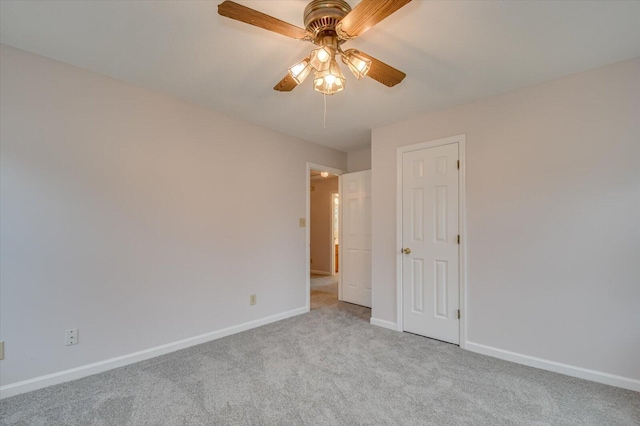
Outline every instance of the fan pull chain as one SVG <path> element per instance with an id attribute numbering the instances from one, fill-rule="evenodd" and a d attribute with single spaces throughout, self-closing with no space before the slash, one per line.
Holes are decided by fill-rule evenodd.
<path id="1" fill-rule="evenodd" d="M 323 124 L 323 128 L 326 128 L 326 94 L 323 93 L 324 105 L 324 113 Z"/>

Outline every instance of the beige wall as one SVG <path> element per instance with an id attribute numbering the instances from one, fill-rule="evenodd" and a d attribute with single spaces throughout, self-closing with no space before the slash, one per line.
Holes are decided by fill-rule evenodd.
<path id="1" fill-rule="evenodd" d="M 371 169 L 371 148 L 361 150 L 347 153 L 347 169 L 349 173 L 367 170 Z"/>
<path id="2" fill-rule="evenodd" d="M 345 170 L 347 154 L 300 140 L 164 95 L 145 90 L 88 71 L 2 45 L 0 53 L 1 163 L 1 235 L 0 338 L 6 342 L 5 358 L 0 364 L 2 386 L 259 320 L 306 308 L 306 230 L 298 225 L 306 213 L 306 165 L 309 161 Z M 80 344 L 70 347 L 63 345 L 66 328 L 79 328 Z M 249 306 L 249 294 L 257 294 L 257 305 Z"/>
<path id="3" fill-rule="evenodd" d="M 311 248 L 310 252 L 312 261 L 310 271 L 321 272 L 331 274 L 332 238 L 332 205 L 331 192 L 338 192 L 338 177 L 330 177 L 311 180 L 311 186 L 315 189 L 310 194 L 310 242 Z"/>
<path id="4" fill-rule="evenodd" d="M 506 351 L 604 373 L 628 378 L 640 385 L 640 194 L 640 59 L 635 59 L 453 108 L 427 114 L 373 131 L 372 151 L 373 183 L 373 318 L 396 323 L 396 267 L 400 257 L 396 251 L 396 213 L 397 147 L 466 133 L 467 235 L 463 235 L 468 245 L 468 308 L 466 313 L 469 341 L 495 350 Z"/>

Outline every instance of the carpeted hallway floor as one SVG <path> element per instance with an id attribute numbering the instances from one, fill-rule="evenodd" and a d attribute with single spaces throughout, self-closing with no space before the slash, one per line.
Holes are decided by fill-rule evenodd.
<path id="1" fill-rule="evenodd" d="M 368 322 L 371 317 L 371 309 L 355 305 L 352 305 L 338 301 L 338 276 L 325 276 L 311 274 L 311 310 L 323 308 L 336 308 L 341 307 L 344 309 L 348 309 L 354 314 Z"/>
<path id="2" fill-rule="evenodd" d="M 406 333 L 400 333 L 368 325 L 369 309 L 336 301 L 337 285 L 327 278 L 313 280 L 312 312 L 194 347 L 100 374 L 0 401 L 0 425 L 394 425 L 571 425 L 588 426 L 640 425 L 640 394 L 503 361 L 462 350 L 456 346 Z"/>
<path id="3" fill-rule="evenodd" d="M 338 276 L 326 276 L 311 274 L 310 284 L 311 290 L 311 310 L 318 309 L 324 307 L 334 307 L 338 302 Z"/>

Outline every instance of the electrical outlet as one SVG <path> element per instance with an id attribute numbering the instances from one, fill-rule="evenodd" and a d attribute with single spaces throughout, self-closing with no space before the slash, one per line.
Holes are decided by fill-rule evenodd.
<path id="1" fill-rule="evenodd" d="M 256 305 L 257 301 L 256 300 L 256 296 L 257 295 L 254 294 L 250 295 L 250 305 Z"/>
<path id="2" fill-rule="evenodd" d="M 67 329 L 65 333 L 65 338 L 66 346 L 74 345 L 78 344 L 78 329 Z"/>
<path id="3" fill-rule="evenodd" d="M 4 358 L 4 341 L 0 341 L 0 360 L 3 360 Z"/>

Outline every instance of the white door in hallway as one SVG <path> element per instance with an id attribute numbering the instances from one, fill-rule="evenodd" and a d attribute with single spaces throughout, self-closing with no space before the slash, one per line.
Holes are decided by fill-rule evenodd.
<path id="1" fill-rule="evenodd" d="M 459 194 L 458 143 L 445 145 L 403 153 L 402 164 L 402 288 L 403 330 L 452 343 L 459 344 L 459 264 L 458 217 Z"/>
<path id="2" fill-rule="evenodd" d="M 372 212 L 371 197 L 371 170 L 341 175 L 341 189 L 340 202 L 342 206 L 342 225 L 340 242 L 341 270 L 340 274 L 341 280 L 341 296 L 343 301 L 364 306 L 371 307 L 371 249 L 372 237 L 371 216 Z"/>

